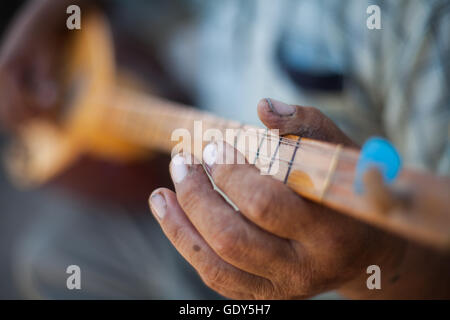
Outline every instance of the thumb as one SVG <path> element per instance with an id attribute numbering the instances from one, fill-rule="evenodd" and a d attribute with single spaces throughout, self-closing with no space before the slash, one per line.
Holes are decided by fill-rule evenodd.
<path id="1" fill-rule="evenodd" d="M 312 107 L 306 107 L 293 105 L 289 105 L 274 99 L 267 98 L 259 101 L 257 108 L 259 117 L 264 124 L 270 129 L 279 129 L 281 135 L 291 134 L 303 137 L 315 139 L 333 143 L 337 143 L 352 147 L 358 147 L 347 135 L 340 130 L 334 122 L 317 109 Z"/>

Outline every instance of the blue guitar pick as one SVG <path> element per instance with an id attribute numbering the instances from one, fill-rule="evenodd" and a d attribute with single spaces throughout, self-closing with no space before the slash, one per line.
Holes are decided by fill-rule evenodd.
<path id="1" fill-rule="evenodd" d="M 366 141 L 361 150 L 356 169 L 355 181 L 354 182 L 354 188 L 357 193 L 364 193 L 363 176 L 368 169 L 375 167 L 381 172 L 384 182 L 388 184 L 392 182 L 397 176 L 401 169 L 401 158 L 394 146 L 387 140 L 379 137 L 373 137 Z"/>

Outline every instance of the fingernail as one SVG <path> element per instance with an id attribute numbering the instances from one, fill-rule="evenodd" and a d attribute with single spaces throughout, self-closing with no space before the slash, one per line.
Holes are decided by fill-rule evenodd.
<path id="1" fill-rule="evenodd" d="M 151 195 L 150 200 L 150 204 L 152 209 L 159 219 L 163 219 L 166 213 L 167 207 L 167 205 L 164 196 L 158 193 L 155 193 Z"/>
<path id="2" fill-rule="evenodd" d="M 211 166 L 215 164 L 217 160 L 217 155 L 218 153 L 217 148 L 217 144 L 213 142 L 212 142 L 205 147 L 203 151 L 203 159 L 208 166 Z"/>
<path id="3" fill-rule="evenodd" d="M 171 169 L 170 171 L 173 179 L 175 183 L 179 183 L 183 181 L 183 180 L 187 174 L 188 170 L 185 159 L 182 155 L 178 154 L 173 157 L 170 167 Z"/>
<path id="4" fill-rule="evenodd" d="M 274 99 L 267 98 L 266 100 L 271 111 L 280 116 L 289 116 L 295 113 L 295 107 L 291 105 L 289 105 Z"/>

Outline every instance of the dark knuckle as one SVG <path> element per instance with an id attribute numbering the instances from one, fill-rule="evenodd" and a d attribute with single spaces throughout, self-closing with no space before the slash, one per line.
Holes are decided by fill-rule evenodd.
<path id="1" fill-rule="evenodd" d="M 270 279 L 266 279 L 265 281 L 261 281 L 255 290 L 254 295 L 257 300 L 265 300 L 276 299 L 285 298 L 283 297 L 285 296 L 280 294 L 279 286 L 274 282 Z"/>
<path id="2" fill-rule="evenodd" d="M 184 227 L 180 226 L 178 226 L 174 228 L 172 232 L 172 240 L 176 247 L 177 246 L 185 241 L 185 232 Z"/>
<path id="3" fill-rule="evenodd" d="M 220 287 L 226 285 L 227 281 L 227 276 L 225 272 L 224 272 L 222 268 L 214 266 L 208 266 L 206 267 L 205 267 L 202 273 L 202 278 L 203 280 L 209 287 L 214 288 Z"/>
<path id="4" fill-rule="evenodd" d="M 320 117 L 323 117 L 324 115 L 319 109 L 314 107 L 308 106 L 303 108 L 305 109 L 304 110 L 312 115 Z"/>
<path id="5" fill-rule="evenodd" d="M 248 205 L 248 214 L 254 219 L 258 221 L 265 221 L 270 214 L 272 210 L 273 204 L 273 197 L 272 193 L 265 188 L 261 188 L 257 190 L 259 191 L 254 192 L 252 196 L 250 197 Z"/>
<path id="6" fill-rule="evenodd" d="M 235 233 L 231 227 L 227 227 L 217 233 L 213 240 L 213 244 L 214 249 L 219 256 L 224 257 L 233 258 L 240 254 L 239 238 L 238 240 L 239 236 Z"/>

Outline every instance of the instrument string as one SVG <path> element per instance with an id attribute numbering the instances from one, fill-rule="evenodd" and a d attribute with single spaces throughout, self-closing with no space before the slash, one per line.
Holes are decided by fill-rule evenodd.
<path id="1" fill-rule="evenodd" d="M 139 123 L 147 128 L 143 129 L 148 132 L 148 127 L 152 128 L 152 137 L 157 139 L 163 135 L 170 136 L 173 131 L 170 127 L 175 123 L 180 121 L 193 123 L 197 118 L 204 123 L 209 124 L 212 128 L 222 123 L 222 127 L 227 128 L 232 124 L 232 129 L 241 130 L 245 130 L 245 126 L 238 123 L 220 119 L 206 113 L 191 108 L 181 111 L 185 114 L 180 115 L 180 109 L 169 105 L 165 107 L 148 107 L 155 103 L 143 102 L 142 99 L 150 99 L 145 97 L 140 97 L 140 103 L 133 103 L 134 98 L 125 99 L 126 103 L 113 103 L 108 108 L 112 107 L 122 113 L 118 118 L 125 125 L 124 129 L 134 131 L 141 138 L 144 136 L 137 123 Z M 297 141 L 279 136 L 265 129 L 254 127 L 248 127 L 253 130 L 246 130 L 243 135 L 239 133 L 241 139 L 245 136 L 257 136 L 257 142 L 260 137 L 265 139 L 268 142 L 276 143 L 288 147 L 297 148 L 301 151 L 311 146 L 311 148 L 308 152 L 324 155 L 332 157 L 335 151 L 335 147 L 325 148 L 308 142 L 303 140 Z M 287 159 L 279 156 L 275 156 L 275 160 L 280 161 L 281 164 L 290 166 L 294 170 L 312 170 L 318 174 L 326 175 L 328 172 L 328 168 L 324 169 L 323 166 L 315 165 L 317 163 L 309 164 L 300 163 L 294 160 L 291 164 L 291 159 Z M 355 157 L 344 153 L 340 153 L 339 161 L 351 160 L 355 164 Z M 263 152 L 259 152 L 258 158 L 270 161 L 272 157 L 264 156 Z M 168 123 L 172 124 L 168 126 L 160 126 L 162 122 L 161 117 L 166 117 Z M 247 153 L 256 155 L 258 151 L 247 148 Z M 337 172 L 335 173 L 341 176 L 340 179 L 343 179 L 343 173 Z M 347 172 L 346 175 L 351 178 L 353 177 L 352 173 Z M 130 118 L 140 121 L 130 121 Z M 156 121 L 152 118 L 159 118 Z M 187 130 L 191 132 L 194 130 Z"/>

